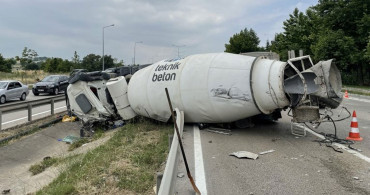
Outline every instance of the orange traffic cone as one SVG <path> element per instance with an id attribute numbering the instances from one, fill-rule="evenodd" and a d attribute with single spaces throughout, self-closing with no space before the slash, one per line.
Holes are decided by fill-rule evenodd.
<path id="1" fill-rule="evenodd" d="M 349 98 L 347 90 L 345 90 L 345 93 L 344 98 L 348 98 L 347 99 Z"/>
<path id="2" fill-rule="evenodd" d="M 356 113 L 354 110 L 353 113 L 352 118 L 353 116 L 351 123 L 351 130 L 348 137 L 346 139 L 348 140 L 361 141 L 364 139 L 360 137 L 360 135 L 359 131 L 357 118 Z"/>

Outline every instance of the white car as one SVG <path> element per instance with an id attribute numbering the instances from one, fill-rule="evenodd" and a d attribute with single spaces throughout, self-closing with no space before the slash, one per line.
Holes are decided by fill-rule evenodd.
<path id="1" fill-rule="evenodd" d="M 7 80 L 3 81 L 0 81 L 0 104 L 4 104 L 7 100 L 15 99 L 19 99 L 22 101 L 24 101 L 29 93 L 28 86 L 21 83 L 21 82 L 14 80 Z"/>

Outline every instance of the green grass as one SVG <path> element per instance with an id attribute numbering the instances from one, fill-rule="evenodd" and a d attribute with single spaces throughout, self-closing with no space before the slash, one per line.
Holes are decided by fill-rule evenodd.
<path id="1" fill-rule="evenodd" d="M 346 85 L 342 87 L 342 92 L 345 92 L 347 89 L 348 93 L 350 93 L 354 94 L 370 96 L 370 86 L 360 86 L 350 85 Z M 348 89 L 349 88 L 351 89 Z"/>
<path id="2" fill-rule="evenodd" d="M 370 93 L 368 92 L 359 91 L 351 90 L 347 90 L 348 92 L 349 93 L 361 95 L 370 96 Z"/>
<path id="3" fill-rule="evenodd" d="M 343 85 L 342 89 L 343 88 L 348 88 L 346 87 L 354 88 L 363 89 L 370 90 L 370 86 L 364 86 L 350 85 Z"/>
<path id="4" fill-rule="evenodd" d="M 72 151 L 77 148 L 81 147 L 83 144 L 91 142 L 100 138 L 104 136 L 104 131 L 100 129 L 98 130 L 97 130 L 94 134 L 92 138 L 82 138 L 77 141 L 72 143 L 69 147 L 68 151 Z"/>
<path id="5" fill-rule="evenodd" d="M 65 161 L 67 168 L 49 185 L 36 193 L 39 194 L 125 194 L 129 193 L 140 194 L 153 194 L 152 188 L 155 184 L 155 173 L 161 169 L 168 153 L 168 134 L 173 132 L 173 127 L 170 125 L 159 125 L 147 120 L 141 120 L 135 124 L 127 124 L 116 132 L 106 143 L 90 151 L 85 154 L 77 155 Z"/>
<path id="6" fill-rule="evenodd" d="M 35 165 L 32 165 L 29 169 L 30 172 L 34 175 L 36 175 L 42 172 L 47 168 L 53 165 L 58 162 L 58 159 L 54 158 L 47 158 L 42 161 L 42 162 Z"/>

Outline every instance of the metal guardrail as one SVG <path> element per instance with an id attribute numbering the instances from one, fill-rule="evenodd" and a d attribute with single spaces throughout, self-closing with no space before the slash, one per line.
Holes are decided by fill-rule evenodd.
<path id="1" fill-rule="evenodd" d="M 175 131 L 171 146 L 168 156 L 166 166 L 164 172 L 158 192 L 159 195 L 170 195 L 175 194 L 175 187 L 177 174 L 177 170 L 180 153 L 179 142 Z M 179 128 L 179 132 L 181 136 L 184 128 L 184 112 L 176 108 L 175 110 L 176 114 L 177 117 L 176 122 Z"/>
<path id="2" fill-rule="evenodd" d="M 2 129 L 2 115 L 8 112 L 26 109 L 28 110 L 28 121 L 32 121 L 32 108 L 36 106 L 38 106 L 50 104 L 51 106 L 51 113 L 53 116 L 54 112 L 54 104 L 55 102 L 65 100 L 65 95 L 60 95 L 52 97 L 51 97 L 39 100 L 33 100 L 25 102 L 20 103 L 16 103 L 7 105 L 4 105 L 0 106 L 0 132 Z"/>

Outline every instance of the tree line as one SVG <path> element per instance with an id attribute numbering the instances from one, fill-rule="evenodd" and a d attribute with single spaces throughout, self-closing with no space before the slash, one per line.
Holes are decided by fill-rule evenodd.
<path id="1" fill-rule="evenodd" d="M 77 52 L 75 51 L 73 56 L 70 60 L 54 57 L 50 58 L 44 57 L 39 57 L 37 52 L 35 50 L 25 47 L 22 52 L 21 57 L 17 56 L 15 58 L 5 59 L 0 53 L 0 72 L 11 72 L 12 68 L 12 65 L 16 64 L 16 61 L 20 61 L 23 70 L 41 70 L 52 73 L 59 72 L 69 72 L 74 69 L 85 69 L 89 71 L 98 71 L 102 70 L 102 56 L 94 54 L 88 54 L 81 60 Z M 104 67 L 105 69 L 114 67 L 123 66 L 123 61 L 118 62 L 110 55 L 104 55 Z"/>
<path id="2" fill-rule="evenodd" d="M 319 0 L 318 4 L 307 9 L 305 13 L 301 12 L 296 8 L 287 20 L 283 22 L 283 32 L 276 34 L 274 40 L 267 42 L 265 48 L 258 47 L 259 40 L 256 34 L 252 29 L 248 30 L 247 28 L 236 34 L 230 38 L 229 44 L 225 44 L 225 52 L 240 53 L 254 51 L 273 51 L 278 53 L 283 61 L 287 60 L 289 50 L 303 50 L 305 55 L 311 55 L 312 60 L 316 62 L 321 60 L 334 59 L 337 66 L 341 71 L 343 84 L 365 85 L 370 85 L 370 2 L 367 0 Z"/>

